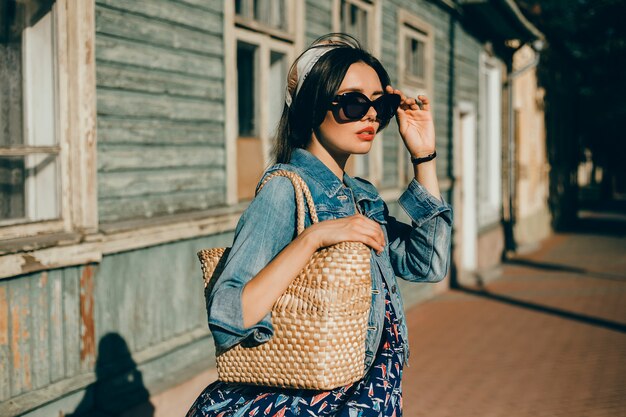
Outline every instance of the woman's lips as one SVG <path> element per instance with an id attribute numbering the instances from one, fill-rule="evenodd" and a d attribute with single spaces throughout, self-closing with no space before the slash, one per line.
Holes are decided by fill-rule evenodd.
<path id="1" fill-rule="evenodd" d="M 360 139 L 370 141 L 374 139 L 376 133 L 374 128 L 368 127 L 357 132 L 357 135 Z"/>

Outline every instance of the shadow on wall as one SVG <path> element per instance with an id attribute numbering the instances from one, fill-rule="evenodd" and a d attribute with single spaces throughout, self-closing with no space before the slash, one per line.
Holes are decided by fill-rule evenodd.
<path id="1" fill-rule="evenodd" d="M 95 371 L 97 380 L 87 387 L 84 397 L 73 413 L 65 415 L 68 417 L 105 417 L 118 416 L 124 411 L 138 404 L 143 404 L 137 415 L 139 417 L 150 417 L 154 415 L 154 407 L 149 401 L 149 393 L 143 384 L 142 375 L 132 358 L 125 340 L 118 333 L 110 333 L 102 337 L 99 343 Z"/>

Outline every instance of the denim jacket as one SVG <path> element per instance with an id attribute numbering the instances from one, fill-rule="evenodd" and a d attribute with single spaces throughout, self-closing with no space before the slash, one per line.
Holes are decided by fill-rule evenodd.
<path id="1" fill-rule="evenodd" d="M 382 336 L 385 314 L 384 297 L 381 280 L 385 280 L 393 306 L 400 323 L 400 331 L 404 341 L 405 363 L 409 363 L 408 337 L 402 300 L 397 285 L 396 276 L 412 282 L 437 282 L 443 279 L 448 270 L 451 236 L 452 210 L 448 204 L 433 197 L 414 178 L 399 199 L 399 203 L 411 219 L 411 226 L 399 221 L 390 215 L 386 205 L 372 184 L 358 177 L 343 176 L 343 182 L 314 155 L 303 149 L 294 149 L 290 163 L 276 164 L 267 169 L 260 182 L 270 173 L 280 169 L 297 172 L 307 184 L 310 189 L 320 222 L 354 215 L 356 211 L 355 201 L 362 214 L 380 224 L 385 234 L 385 250 L 379 255 L 371 249 L 372 298 L 366 340 L 365 371 L 370 368 Z M 248 328 L 243 325 L 241 298 L 243 287 L 296 237 L 294 190 L 289 178 L 275 177 L 264 186 L 241 216 L 236 228 L 232 248 L 224 265 L 224 269 L 207 300 L 208 320 L 218 354 L 241 342 L 245 346 L 254 346 L 268 341 L 273 335 L 271 311 L 258 323 Z M 312 225 L 307 211 L 305 227 Z"/>

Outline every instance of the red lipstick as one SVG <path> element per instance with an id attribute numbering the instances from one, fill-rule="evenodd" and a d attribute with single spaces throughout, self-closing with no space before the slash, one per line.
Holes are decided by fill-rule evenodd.
<path id="1" fill-rule="evenodd" d="M 356 133 L 359 138 L 365 140 L 369 141 L 373 140 L 375 135 L 376 131 L 371 125 L 360 130 Z"/>

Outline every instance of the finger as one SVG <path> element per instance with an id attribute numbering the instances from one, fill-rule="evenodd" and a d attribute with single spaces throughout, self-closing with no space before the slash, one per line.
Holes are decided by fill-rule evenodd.
<path id="1" fill-rule="evenodd" d="M 391 88 L 390 93 L 392 94 L 396 94 L 400 96 L 401 98 L 401 106 L 406 99 L 407 98 L 401 90 L 397 89 L 395 89 Z"/>
<path id="2" fill-rule="evenodd" d="M 386 244 L 384 232 L 383 232 L 381 227 L 378 223 L 374 222 L 371 224 L 362 224 L 356 227 L 355 230 L 360 232 L 373 238 L 383 246 Z"/>
<path id="3" fill-rule="evenodd" d="M 385 236 L 381 226 L 379 223 L 359 213 L 360 214 L 354 215 L 354 219 L 356 223 L 355 228 L 364 228 L 361 230 L 366 230 L 370 233 L 373 233 L 373 235 L 377 240 L 383 244 L 385 244 Z"/>
<path id="4" fill-rule="evenodd" d="M 407 104 L 407 108 L 411 110 L 420 110 L 421 108 L 421 103 L 418 99 L 414 98 L 408 98 L 406 102 Z"/>
<path id="5" fill-rule="evenodd" d="M 423 95 L 418 95 L 418 99 L 422 102 L 422 110 L 429 111 L 430 111 L 430 101 L 427 96 Z"/>
<path id="6" fill-rule="evenodd" d="M 384 246 L 379 243 L 374 239 L 370 237 L 364 235 L 360 241 L 375 250 L 380 253 L 384 251 Z"/>

